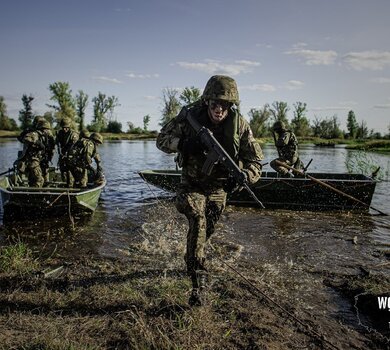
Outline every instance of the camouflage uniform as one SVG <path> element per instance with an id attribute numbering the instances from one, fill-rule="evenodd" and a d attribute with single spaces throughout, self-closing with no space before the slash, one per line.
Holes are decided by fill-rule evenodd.
<path id="1" fill-rule="evenodd" d="M 20 173 L 25 173 L 28 178 L 29 186 L 34 187 L 42 187 L 47 180 L 48 182 L 48 174 L 49 162 L 51 161 L 54 151 L 54 138 L 51 131 L 49 122 L 42 120 L 37 123 L 37 130 L 28 132 L 21 137 L 21 141 L 23 144 L 23 150 L 21 155 L 16 162 L 17 168 Z"/>
<path id="2" fill-rule="evenodd" d="M 206 101 L 209 97 L 205 88 L 202 99 L 197 102 L 182 109 L 178 116 L 166 124 L 161 130 L 158 136 L 156 146 L 164 152 L 169 153 L 178 152 L 179 165 L 182 166 L 182 175 L 181 182 L 177 190 L 176 205 L 178 211 L 187 217 L 189 224 L 189 230 L 187 236 L 187 246 L 185 259 L 188 273 L 191 277 L 194 289 L 199 287 L 198 272 L 206 270 L 204 249 L 207 241 L 214 232 L 216 224 L 225 208 L 227 194 L 224 188 L 227 178 L 227 172 L 222 166 L 217 164 L 213 169 L 212 173 L 208 176 L 201 171 L 206 158 L 204 152 L 193 154 L 183 154 L 179 148 L 181 140 L 195 137 L 196 133 L 187 120 L 188 112 L 203 126 L 207 127 L 227 152 L 246 173 L 249 183 L 255 183 L 261 176 L 261 166 L 260 162 L 263 158 L 261 148 L 254 139 L 249 125 L 236 108 L 231 105 L 226 118 L 220 124 L 213 124 L 209 117 Z M 226 98 L 226 100 L 239 103 L 235 100 Z M 209 81 L 216 77 L 222 76 L 213 76 Z"/>
<path id="3" fill-rule="evenodd" d="M 301 168 L 301 163 L 299 159 L 298 152 L 298 141 L 295 135 L 291 130 L 287 130 L 283 122 L 279 121 L 274 123 L 273 130 L 278 134 L 278 138 L 275 138 L 275 145 L 278 151 L 279 157 L 271 161 L 270 164 L 273 169 L 279 173 L 285 176 L 293 176 L 289 173 L 289 169 L 286 168 L 277 164 L 276 160 L 286 163 L 288 165 L 293 166 L 297 168 Z"/>
<path id="4" fill-rule="evenodd" d="M 71 121 L 67 118 L 63 118 L 60 123 L 61 129 L 57 132 L 56 139 L 56 143 L 58 150 L 59 155 L 58 164 L 61 174 L 62 179 L 70 188 L 73 184 L 73 179 L 67 167 L 67 161 L 69 150 L 75 145 L 79 138 L 79 134 L 71 129 Z"/>
<path id="5" fill-rule="evenodd" d="M 88 170 L 92 171 L 96 176 L 96 173 L 102 173 L 101 163 L 101 159 L 99 154 L 97 150 L 97 145 L 103 143 L 103 137 L 97 133 L 93 133 L 89 139 L 85 138 L 81 138 L 70 150 L 68 156 L 68 161 L 67 165 L 70 172 L 74 179 L 74 186 L 76 187 L 85 188 L 88 183 Z M 97 171 L 92 166 L 92 160 L 94 159 L 97 165 Z"/>

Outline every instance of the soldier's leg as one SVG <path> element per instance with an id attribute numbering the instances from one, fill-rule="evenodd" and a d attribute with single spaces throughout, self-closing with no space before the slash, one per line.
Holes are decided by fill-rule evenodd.
<path id="1" fill-rule="evenodd" d="M 44 183 L 44 179 L 43 175 L 42 170 L 38 161 L 32 161 L 28 166 L 28 174 L 29 186 L 34 187 L 42 187 Z"/>
<path id="2" fill-rule="evenodd" d="M 82 169 L 80 180 L 80 187 L 83 188 L 87 187 L 88 181 L 88 170 L 86 169 Z"/>
<path id="3" fill-rule="evenodd" d="M 227 196 L 226 192 L 222 189 L 218 189 L 210 194 L 207 198 L 206 207 L 206 240 L 208 240 L 215 230 L 215 226 L 224 210 L 226 206 L 226 200 Z"/>

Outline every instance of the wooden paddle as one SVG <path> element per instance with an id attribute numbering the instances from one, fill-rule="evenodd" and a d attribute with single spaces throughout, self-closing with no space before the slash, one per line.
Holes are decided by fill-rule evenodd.
<path id="1" fill-rule="evenodd" d="M 316 178 L 311 176 L 300 170 L 296 169 L 291 166 L 290 166 L 285 163 L 278 160 L 274 161 L 279 165 L 291 170 L 296 173 L 302 176 L 306 177 L 315 182 L 339 194 L 352 200 L 370 208 L 385 216 L 389 215 L 356 198 L 320 180 Z"/>

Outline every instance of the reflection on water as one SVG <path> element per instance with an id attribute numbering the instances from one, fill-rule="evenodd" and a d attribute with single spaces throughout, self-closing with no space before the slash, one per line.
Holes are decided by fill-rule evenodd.
<path id="1" fill-rule="evenodd" d="M 65 218 L 25 222 L 23 224 L 11 223 L 4 227 L 0 237 L 2 241 L 15 236 L 26 236 L 32 243 L 43 246 L 49 250 L 54 249 L 61 250 L 61 254 L 82 254 L 89 252 L 106 255 L 115 255 L 117 250 L 126 245 L 142 225 L 145 208 L 153 204 L 156 197 L 167 194 L 160 190 L 149 186 L 138 176 L 138 171 L 145 169 L 175 168 L 174 155 L 168 155 L 156 149 L 154 141 L 107 141 L 100 147 L 100 151 L 107 180 L 107 186 L 102 194 L 100 204 L 95 214 L 87 220 L 76 220 L 75 229 Z M 388 217 L 348 215 L 344 214 L 333 215 L 328 213 L 299 213 L 284 211 L 270 211 L 257 212 L 250 209 L 230 208 L 226 214 L 233 221 L 241 235 L 238 239 L 246 240 L 252 246 L 248 248 L 255 259 L 258 254 L 272 254 L 274 253 L 261 251 L 261 239 L 267 237 L 256 229 L 264 226 L 271 235 L 285 236 L 298 243 L 304 237 L 312 237 L 320 250 L 321 244 L 326 244 L 326 237 L 348 233 L 352 238 L 357 235 L 376 241 L 378 248 L 385 249 L 390 245 Z M 312 157 L 314 159 L 309 169 L 313 172 L 346 172 L 345 160 L 350 152 L 342 147 L 326 148 L 303 145 L 300 151 L 301 157 L 306 165 Z M 0 142 L 0 171 L 5 170 L 12 165 L 21 146 L 17 141 Z M 390 203 L 387 198 L 390 188 L 390 182 L 379 182 L 371 205 L 390 214 Z M 276 149 L 271 146 L 264 147 L 265 163 L 276 157 Z M 374 156 L 379 165 L 386 167 L 390 159 L 388 155 L 375 155 Z M 263 170 L 271 171 L 268 163 Z"/>

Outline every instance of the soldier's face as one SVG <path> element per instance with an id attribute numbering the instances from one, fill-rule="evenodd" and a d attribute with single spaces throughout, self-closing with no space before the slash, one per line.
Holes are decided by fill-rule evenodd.
<path id="1" fill-rule="evenodd" d="M 71 129 L 68 127 L 64 127 L 62 128 L 65 133 L 66 133 Z"/>
<path id="2" fill-rule="evenodd" d="M 227 117 L 229 109 L 231 104 L 229 102 L 221 100 L 209 100 L 207 104 L 208 104 L 208 113 L 211 120 L 214 124 L 218 124 L 220 123 Z"/>

